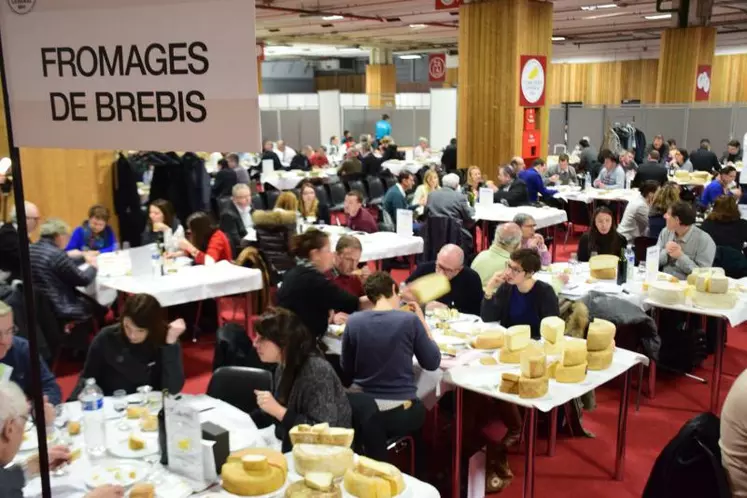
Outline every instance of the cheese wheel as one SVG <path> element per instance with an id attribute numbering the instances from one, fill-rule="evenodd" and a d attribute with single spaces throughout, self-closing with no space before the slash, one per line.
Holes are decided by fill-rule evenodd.
<path id="1" fill-rule="evenodd" d="M 587 351 L 602 351 L 608 348 L 615 336 L 616 328 L 613 323 L 603 319 L 595 318 L 589 325 L 587 337 Z"/>
<path id="2" fill-rule="evenodd" d="M 504 331 L 494 331 L 492 332 L 486 332 L 478 335 L 472 342 L 472 346 L 476 349 L 498 349 L 504 346 Z"/>
<path id="3" fill-rule="evenodd" d="M 561 354 L 561 359 L 560 363 L 564 366 L 568 367 L 582 364 L 586 362 L 587 350 L 586 341 L 582 339 L 573 338 L 569 338 L 563 342 L 563 348 Z"/>
<path id="4" fill-rule="evenodd" d="M 331 427 L 327 424 L 318 424 L 314 426 L 310 426 L 302 424 L 294 427 L 289 432 L 289 436 L 292 444 L 319 444 L 348 447 L 351 447 L 354 437 L 354 429 Z"/>
<path id="5" fill-rule="evenodd" d="M 684 304 L 686 295 L 686 289 L 687 285 L 683 283 L 677 283 L 658 281 L 650 282 L 648 294 L 651 300 L 664 304 L 671 305 Z"/>
<path id="6" fill-rule="evenodd" d="M 222 485 L 224 489 L 230 493 L 241 496 L 258 496 L 275 492 L 285 484 L 286 474 L 281 468 L 269 464 L 265 470 L 257 471 L 246 471 L 243 467 L 241 462 L 232 461 L 224 464 L 221 470 Z"/>
<path id="7" fill-rule="evenodd" d="M 155 498 L 156 494 L 154 485 L 150 483 L 138 483 L 133 485 L 129 493 L 129 498 Z"/>
<path id="8" fill-rule="evenodd" d="M 545 376 L 537 378 L 528 378 L 523 376 L 519 378 L 518 387 L 520 398 L 528 399 L 539 398 L 547 394 L 549 385 L 549 378 Z"/>
<path id="9" fill-rule="evenodd" d="M 502 373 L 501 383 L 499 387 L 499 391 L 504 393 L 511 394 L 519 394 L 519 382 L 520 376 L 516 374 L 508 373 Z"/>
<path id="10" fill-rule="evenodd" d="M 710 281 L 708 292 L 716 294 L 724 294 L 728 292 L 729 286 L 729 281 L 727 277 L 723 275 L 712 275 Z"/>
<path id="11" fill-rule="evenodd" d="M 690 285 L 696 285 L 696 283 L 698 276 L 705 274 L 724 276 L 725 272 L 723 268 L 717 267 L 697 267 L 692 269 L 691 273 L 687 276 L 687 283 Z"/>
<path id="12" fill-rule="evenodd" d="M 415 299 L 421 304 L 423 304 L 434 301 L 447 294 L 451 291 L 451 287 L 449 279 L 444 275 L 437 273 L 432 273 L 419 278 L 411 282 L 407 287 L 412 293 Z"/>
<path id="13" fill-rule="evenodd" d="M 565 322 L 560 318 L 556 316 L 553 316 L 542 319 L 540 326 L 541 337 L 551 344 L 555 344 L 561 341 L 564 335 L 565 329 Z"/>
<path id="14" fill-rule="evenodd" d="M 616 278 L 617 273 L 618 257 L 613 255 L 598 255 L 590 258 L 589 263 L 590 273 L 590 277 L 602 280 L 612 280 Z"/>
<path id="15" fill-rule="evenodd" d="M 565 366 L 559 362 L 554 372 L 556 381 L 562 383 L 580 383 L 586 378 L 587 362 L 580 363 L 582 364 L 571 366 Z"/>
<path id="16" fill-rule="evenodd" d="M 287 460 L 281 452 L 266 448 L 249 448 L 230 454 L 227 459 L 227 462 L 235 463 L 243 467 L 242 458 L 247 455 L 261 455 L 265 456 L 269 465 L 280 469 L 286 476 L 288 472 Z"/>
<path id="17" fill-rule="evenodd" d="M 531 338 L 531 327 L 528 325 L 515 325 L 507 329 L 505 335 L 505 342 L 506 348 L 510 351 L 517 351 L 523 349 L 528 345 Z"/>
<path id="18" fill-rule="evenodd" d="M 558 364 L 559 366 L 559 361 L 553 361 L 548 365 L 547 370 L 547 376 L 550 378 L 555 378 L 555 375 Z"/>
<path id="19" fill-rule="evenodd" d="M 340 486 L 333 483 L 332 487 L 328 490 L 324 491 L 314 489 L 308 486 L 304 480 L 301 480 L 290 485 L 285 492 L 285 498 L 342 498 L 342 492 Z"/>
<path id="20" fill-rule="evenodd" d="M 520 363 L 520 359 L 521 351 L 511 351 L 505 346 L 500 349 L 499 358 L 500 363 L 512 364 L 516 364 Z"/>
<path id="21" fill-rule="evenodd" d="M 388 463 L 377 461 L 364 456 L 360 456 L 354 471 L 362 475 L 382 479 L 389 485 L 391 496 L 396 496 L 404 492 L 405 488 L 405 484 L 402 474 L 397 467 Z"/>
<path id="22" fill-rule="evenodd" d="M 731 292 L 724 294 L 715 294 L 696 291 L 692 297 L 692 303 L 697 306 L 702 308 L 719 309 L 730 309 L 737 305 L 737 293 Z"/>
<path id="23" fill-rule="evenodd" d="M 350 448 L 339 446 L 320 445 L 312 444 L 295 444 L 292 451 L 296 472 L 303 476 L 310 472 L 327 472 L 332 474 L 335 478 L 342 477 L 346 471 L 354 466 L 354 456 L 353 452 Z"/>
<path id="24" fill-rule="evenodd" d="M 611 364 L 613 359 L 615 346 L 613 341 L 605 350 L 597 351 L 589 351 L 587 355 L 588 370 L 598 371 L 607 369 Z"/>
<path id="25" fill-rule="evenodd" d="M 352 497 L 365 498 L 392 498 L 391 487 L 387 481 L 378 477 L 364 475 L 350 468 L 344 475 L 343 483 L 345 489 Z"/>
<path id="26" fill-rule="evenodd" d="M 520 359 L 521 376 L 531 379 L 544 376 L 546 368 L 546 356 L 544 352 L 534 347 L 529 347 L 521 352 Z"/>

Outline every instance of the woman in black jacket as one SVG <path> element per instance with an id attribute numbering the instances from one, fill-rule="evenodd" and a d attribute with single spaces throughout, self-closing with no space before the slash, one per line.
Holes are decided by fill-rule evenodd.
<path id="1" fill-rule="evenodd" d="M 262 363 L 279 364 L 274 372 L 273 391 L 254 391 L 259 409 L 250 414 L 259 428 L 275 424 L 275 435 L 283 442 L 283 453 L 292 450 L 288 434 L 293 427 L 300 424 L 312 425 L 325 422 L 334 427 L 352 427 L 352 411 L 344 389 L 332 366 L 321 354 L 312 335 L 296 314 L 283 308 L 273 308 L 263 314 L 255 325 L 256 336 L 254 346 Z"/>
<path id="2" fill-rule="evenodd" d="M 308 223 L 314 224 L 318 223 L 330 225 L 330 211 L 328 206 L 320 202 L 316 195 L 315 187 L 309 182 L 303 182 L 300 188 L 299 211 L 303 219 Z"/>
<path id="3" fill-rule="evenodd" d="M 278 291 L 277 298 L 278 306 L 288 309 L 296 313 L 315 338 L 321 340 L 327 330 L 330 311 L 352 313 L 359 309 L 361 299 L 341 289 L 325 277 L 325 273 L 333 268 L 335 255 L 331 249 L 328 235 L 319 230 L 310 230 L 293 238 L 291 253 L 297 258 L 299 264 L 284 274 L 282 285 Z"/>
<path id="4" fill-rule="evenodd" d="M 700 228 L 711 236 L 716 246 L 724 246 L 731 247 L 742 253 L 747 242 L 747 220 L 742 219 L 737 204 L 737 197 L 724 195 L 719 197 L 715 200 L 713 210 L 702 224 Z"/>
<path id="5" fill-rule="evenodd" d="M 184 320 L 179 319 L 169 324 L 164 320 L 165 314 L 157 300 L 149 294 L 135 294 L 128 298 L 125 304 L 120 323 L 106 327 L 97 334 L 91 343 L 79 381 L 69 400 L 76 400 L 85 383 L 85 379 L 93 377 L 105 396 L 111 396 L 115 390 L 125 390 L 128 394 L 135 393 L 138 387 L 149 384 L 156 391 L 166 389 L 171 393 L 177 393 L 182 389 L 184 382 L 184 371 L 179 338 L 186 328 Z"/>
<path id="6" fill-rule="evenodd" d="M 212 186 L 211 195 L 212 199 L 219 199 L 225 197 L 231 197 L 233 186 L 238 183 L 238 178 L 236 172 L 229 167 L 227 160 L 221 158 L 218 162 L 219 169 L 216 174 L 214 182 Z"/>
<path id="7" fill-rule="evenodd" d="M 178 240 L 184 238 L 185 234 L 184 229 L 175 214 L 173 206 L 169 201 L 162 199 L 157 199 L 150 203 L 148 220 L 144 231 L 141 237 L 141 244 L 144 245 L 155 243 L 161 243 L 166 245 L 168 251 L 174 251 L 178 250 L 177 243 Z"/>
<path id="8" fill-rule="evenodd" d="M 532 249 L 520 249 L 511 253 L 505 272 L 496 272 L 485 287 L 485 294 L 481 307 L 481 317 L 484 322 L 499 322 L 505 328 L 516 325 L 529 325 L 532 330 L 532 336 L 535 340 L 540 338 L 540 321 L 546 317 L 559 315 L 559 302 L 554 290 L 549 284 L 533 279 L 534 274 L 541 269 L 541 261 L 538 253 Z"/>
<path id="9" fill-rule="evenodd" d="M 590 230 L 582 235 L 579 241 L 578 248 L 578 262 L 588 262 L 593 253 L 620 256 L 621 250 L 625 248 L 627 241 L 623 236 L 617 233 L 615 217 L 611 210 L 605 206 L 600 206 L 593 214 Z"/>

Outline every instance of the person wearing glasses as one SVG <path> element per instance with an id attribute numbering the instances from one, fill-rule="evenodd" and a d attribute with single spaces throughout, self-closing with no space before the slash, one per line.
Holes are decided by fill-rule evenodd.
<path id="1" fill-rule="evenodd" d="M 543 235 L 536 233 L 536 221 L 531 215 L 525 214 L 517 214 L 512 221 L 522 229 L 522 237 L 521 248 L 531 249 L 537 252 L 540 258 L 542 266 L 548 266 L 551 262 L 551 256 L 550 252 L 545 244 Z"/>
<path id="2" fill-rule="evenodd" d="M 477 272 L 471 268 L 464 266 L 464 252 L 459 246 L 452 244 L 446 244 L 440 250 L 435 261 L 420 264 L 408 278 L 406 285 L 423 276 L 434 273 L 442 274 L 450 280 L 451 288 L 450 292 L 433 302 L 425 304 L 427 309 L 443 308 L 447 307 L 456 309 L 462 313 L 478 315 L 480 311 L 480 303 L 483 295 L 481 278 Z M 414 295 L 406 288 L 401 292 L 405 301 L 414 301 Z"/>
<path id="3" fill-rule="evenodd" d="M 18 330 L 14 323 L 12 308 L 0 300 L 0 378 L 5 378 L 5 369 L 10 369 L 9 379 L 17 384 L 23 391 L 27 398 L 31 398 L 31 367 L 29 343 L 26 339 L 17 336 Z M 41 380 L 42 390 L 45 400 L 45 417 L 50 420 L 54 419 L 54 405 L 61 403 L 61 391 L 56 379 L 47 366 L 43 359 L 39 358 L 41 370 Z"/>
<path id="4" fill-rule="evenodd" d="M 540 339 L 540 321 L 546 317 L 559 315 L 559 304 L 557 296 L 552 286 L 544 282 L 535 279 L 534 275 L 542 268 L 538 253 L 531 249 L 519 249 L 512 253 L 504 271 L 497 271 L 484 287 L 484 298 L 481 305 L 480 316 L 484 322 L 498 322 L 506 328 L 516 325 L 530 325 L 532 338 Z"/>
<path id="5" fill-rule="evenodd" d="M 15 208 L 11 211 L 11 222 L 0 225 L 0 281 L 12 282 L 14 280 L 21 279 L 19 239 L 17 228 L 17 214 Z M 27 228 L 29 235 L 37 228 L 40 218 L 39 208 L 34 204 L 30 202 L 25 202 L 25 209 L 27 224 Z M 3 274 L 7 274 L 4 279 Z"/>

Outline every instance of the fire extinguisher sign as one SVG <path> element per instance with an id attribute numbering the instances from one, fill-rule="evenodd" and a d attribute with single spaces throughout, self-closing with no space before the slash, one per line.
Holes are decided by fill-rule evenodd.
<path id="1" fill-rule="evenodd" d="M 546 67 L 547 62 L 545 56 L 523 55 L 520 58 L 520 106 L 525 107 L 542 107 L 545 102 L 546 76 Z"/>

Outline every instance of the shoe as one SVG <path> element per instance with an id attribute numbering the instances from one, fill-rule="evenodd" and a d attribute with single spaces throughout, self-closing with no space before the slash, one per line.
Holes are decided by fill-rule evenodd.
<path id="1" fill-rule="evenodd" d="M 507 449 L 515 445 L 520 441 L 521 437 L 521 428 L 516 430 L 509 430 L 503 438 L 500 443 L 503 446 Z"/>

